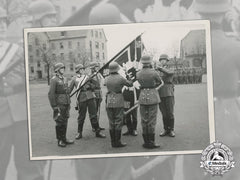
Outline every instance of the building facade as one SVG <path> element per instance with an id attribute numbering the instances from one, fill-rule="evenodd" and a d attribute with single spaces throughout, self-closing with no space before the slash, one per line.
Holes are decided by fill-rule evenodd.
<path id="1" fill-rule="evenodd" d="M 107 62 L 107 40 L 103 29 L 90 29 L 88 30 L 80 30 L 64 31 L 52 32 L 30 33 L 28 39 L 29 39 L 28 43 L 29 75 L 30 80 L 33 79 L 46 79 L 48 76 L 48 70 L 50 67 L 50 77 L 54 74 L 52 69 L 53 65 L 57 62 L 62 62 L 66 65 L 66 70 L 65 72 L 68 77 L 70 77 L 75 73 L 74 69 L 76 65 L 80 63 L 87 67 L 91 61 L 97 61 L 101 65 Z"/>
<path id="2" fill-rule="evenodd" d="M 206 70 L 206 37 L 205 30 L 192 30 L 181 40 L 180 51 L 180 58 L 186 62 L 188 68 L 201 68 Z"/>

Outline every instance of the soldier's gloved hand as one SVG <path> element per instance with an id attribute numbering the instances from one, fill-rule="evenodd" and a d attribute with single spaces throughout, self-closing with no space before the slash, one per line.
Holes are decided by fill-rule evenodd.
<path id="1" fill-rule="evenodd" d="M 136 76 L 133 76 L 135 75 L 131 72 L 127 74 L 129 75 L 128 76 L 131 81 L 135 82 L 136 80 Z"/>

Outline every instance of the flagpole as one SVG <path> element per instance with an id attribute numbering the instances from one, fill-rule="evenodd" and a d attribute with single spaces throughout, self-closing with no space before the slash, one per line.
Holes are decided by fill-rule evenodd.
<path id="1" fill-rule="evenodd" d="M 139 37 L 141 37 L 143 33 L 142 33 L 139 35 L 132 41 L 128 44 L 118 53 L 112 58 L 103 66 L 96 72 L 91 76 L 90 77 L 87 81 L 84 81 L 86 82 L 82 84 L 84 85 L 82 85 L 71 94 L 70 97 L 71 97 L 75 94 L 79 92 L 86 83 L 87 83 L 94 77 L 103 70 L 117 57 L 126 49 L 127 49 L 130 44 Z"/>

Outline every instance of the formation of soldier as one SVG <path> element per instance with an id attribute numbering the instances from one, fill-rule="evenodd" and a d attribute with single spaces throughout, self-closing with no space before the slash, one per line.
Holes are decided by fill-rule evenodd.
<path id="1" fill-rule="evenodd" d="M 202 83 L 202 81 L 203 69 L 201 68 L 179 68 L 174 70 L 175 71 L 173 79 L 174 84 L 197 84 Z"/>

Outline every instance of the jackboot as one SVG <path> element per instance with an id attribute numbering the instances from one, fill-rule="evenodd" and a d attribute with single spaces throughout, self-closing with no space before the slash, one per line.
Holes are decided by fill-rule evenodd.
<path id="1" fill-rule="evenodd" d="M 168 135 L 169 133 L 169 131 L 168 130 L 164 130 L 159 136 L 163 137 L 164 136 Z"/>
<path id="2" fill-rule="evenodd" d="M 109 130 L 111 141 L 111 146 L 114 147 L 115 147 L 115 134 L 114 130 Z"/>
<path id="3" fill-rule="evenodd" d="M 67 128 L 67 126 L 63 126 L 63 136 L 64 138 L 63 139 L 66 145 L 67 144 L 68 146 L 68 144 L 72 144 L 75 142 L 72 140 L 70 140 L 66 138 Z"/>
<path id="4" fill-rule="evenodd" d="M 147 134 L 142 134 L 143 140 L 144 140 L 144 144 L 142 145 L 144 148 L 148 148 L 149 145 L 148 138 Z"/>
<path id="5" fill-rule="evenodd" d="M 58 138 L 58 146 L 61 147 L 66 147 L 66 143 L 64 141 L 64 130 L 62 126 L 56 126 Z"/>
<path id="6" fill-rule="evenodd" d="M 155 143 L 155 134 L 151 134 L 153 133 L 149 134 L 148 133 L 149 141 L 149 146 L 147 146 L 151 149 L 158 148 L 160 147 L 160 145 Z"/>
<path id="7" fill-rule="evenodd" d="M 106 135 L 102 133 L 101 132 L 100 128 L 99 128 L 97 129 L 96 130 L 96 137 L 101 138 L 106 138 Z"/>
<path id="8" fill-rule="evenodd" d="M 78 133 L 76 134 L 75 139 L 79 140 L 80 139 L 82 138 L 82 134 L 83 124 L 78 124 Z"/>
<path id="9" fill-rule="evenodd" d="M 115 146 L 113 146 L 117 148 L 120 147 L 124 147 L 128 144 L 125 143 L 122 143 L 121 140 L 121 130 L 115 130 Z"/>

